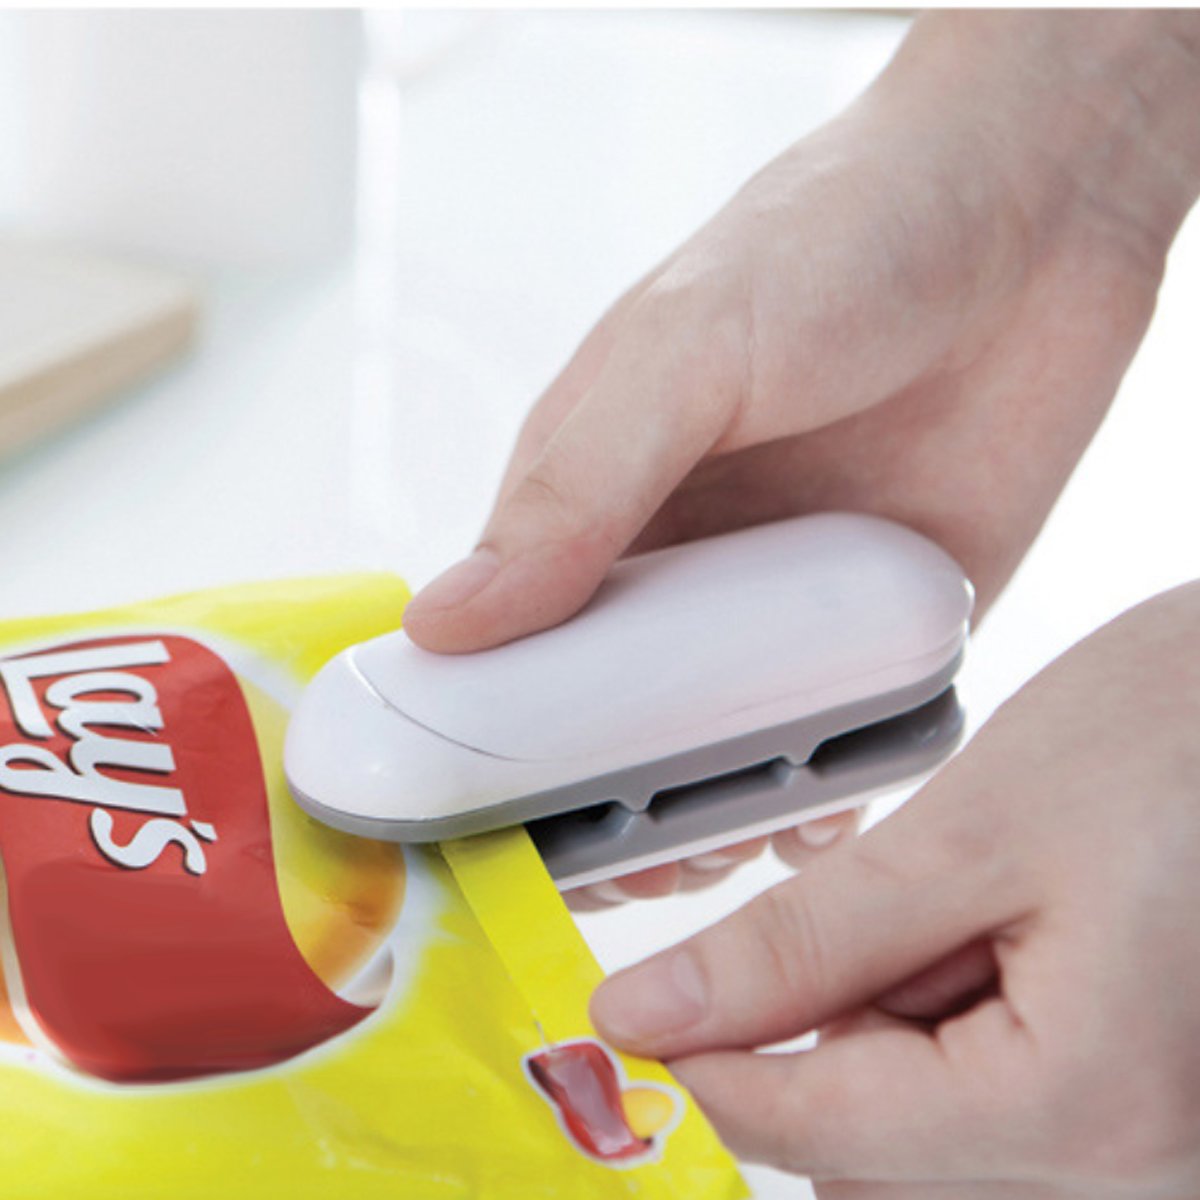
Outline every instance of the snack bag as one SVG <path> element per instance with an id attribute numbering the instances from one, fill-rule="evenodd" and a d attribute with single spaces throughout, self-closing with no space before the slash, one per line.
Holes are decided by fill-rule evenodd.
<path id="1" fill-rule="evenodd" d="M 376 575 L 241 587 L 87 615 L 0 624 L 0 1187 L 5 1200 L 371 1197 L 732 1197 L 746 1194 L 735 1167 L 690 1099 L 660 1065 L 620 1056 L 599 1041 L 587 1022 L 586 1001 L 600 974 L 522 829 L 426 849 L 361 840 L 321 826 L 291 801 L 281 767 L 287 712 L 307 680 L 339 649 L 395 627 L 408 594 L 397 579 Z"/>

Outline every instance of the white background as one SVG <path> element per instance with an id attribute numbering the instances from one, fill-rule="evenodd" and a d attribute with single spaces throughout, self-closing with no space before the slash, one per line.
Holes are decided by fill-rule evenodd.
<path id="1" fill-rule="evenodd" d="M 368 25 L 372 75 L 362 94 L 358 253 L 315 266 L 191 265 L 206 297 L 206 329 L 193 359 L 83 425 L 0 470 L 0 616 L 85 607 L 227 580 L 386 565 L 419 586 L 469 547 L 483 519 L 522 413 L 609 301 L 717 208 L 753 169 L 848 102 L 886 61 L 906 22 L 889 14 L 541 13 L 377 16 Z M 1200 220 L 1194 215 L 1176 244 L 1157 318 L 1112 413 L 1021 571 L 974 644 L 961 686 L 974 725 L 1043 664 L 1089 630 L 1144 596 L 1200 574 L 1197 319 L 1200 308 Z M 765 858 L 714 891 L 581 919 L 586 934 L 607 967 L 629 962 L 709 921 L 783 874 Z M 758 1196 L 806 1196 L 805 1185 L 753 1171 Z M 24 217 L 9 191 L 0 192 L 6 218 Z"/>

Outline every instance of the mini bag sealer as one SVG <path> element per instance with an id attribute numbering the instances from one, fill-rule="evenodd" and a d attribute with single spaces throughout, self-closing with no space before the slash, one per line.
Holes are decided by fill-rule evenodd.
<path id="1" fill-rule="evenodd" d="M 401 630 L 350 648 L 327 664 L 302 696 L 288 732 L 284 761 L 294 794 L 302 807 L 327 824 L 364 836 L 423 843 L 526 822 L 553 878 L 565 889 L 705 851 L 851 807 L 929 771 L 951 753 L 961 735 L 962 715 L 952 685 L 965 645 L 973 593 L 956 562 L 926 538 L 880 518 L 835 513 L 789 519 L 619 561 L 590 604 L 569 622 L 510 644 L 474 654 L 445 656 L 422 651 Z"/>

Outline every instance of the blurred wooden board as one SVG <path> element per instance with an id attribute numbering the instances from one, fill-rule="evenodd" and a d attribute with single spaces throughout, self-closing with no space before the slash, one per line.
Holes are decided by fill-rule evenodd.
<path id="1" fill-rule="evenodd" d="M 163 272 L 108 258 L 28 241 L 0 239 L 0 456 L 7 455 L 81 417 L 179 356 L 188 347 L 197 326 L 198 305 L 194 293 L 182 280 Z"/>

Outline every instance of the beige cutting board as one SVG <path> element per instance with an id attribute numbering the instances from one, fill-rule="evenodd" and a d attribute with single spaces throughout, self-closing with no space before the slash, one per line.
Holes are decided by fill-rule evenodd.
<path id="1" fill-rule="evenodd" d="M 0 239 L 0 456 L 6 455 L 82 416 L 183 353 L 195 333 L 198 309 L 195 294 L 184 282 L 168 274 L 108 258 L 16 239 Z"/>

